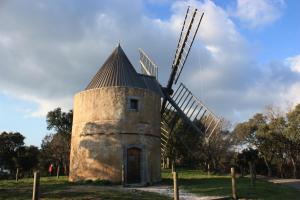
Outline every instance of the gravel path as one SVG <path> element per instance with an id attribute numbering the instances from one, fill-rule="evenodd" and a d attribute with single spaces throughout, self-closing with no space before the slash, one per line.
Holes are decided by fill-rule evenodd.
<path id="1" fill-rule="evenodd" d="M 300 191 L 300 179 L 288 179 L 274 178 L 271 178 L 267 179 L 269 182 L 276 183 L 284 185 L 290 186 L 294 188 L 295 188 Z"/>
<path id="2" fill-rule="evenodd" d="M 168 196 L 173 197 L 173 190 L 170 186 L 160 185 L 156 185 L 156 186 L 138 187 L 133 187 L 127 188 L 125 189 L 134 190 L 138 190 L 150 192 L 159 193 L 159 194 Z M 223 199 L 227 199 L 226 197 L 218 196 L 201 196 L 201 197 L 191 193 L 189 193 L 181 189 L 179 189 L 179 199 L 182 200 L 215 200 L 219 199 L 219 200 Z"/>
<path id="3" fill-rule="evenodd" d="M 170 196 L 168 197 L 173 197 L 173 190 L 170 186 L 160 185 L 151 186 L 143 187 L 124 187 L 119 185 L 117 186 L 88 186 L 84 185 L 86 186 L 72 186 L 68 189 L 73 190 L 79 190 L 83 191 L 88 190 L 92 190 L 94 191 L 106 189 L 122 191 L 127 191 L 125 190 L 132 192 L 139 191 L 143 191 L 157 193 L 161 195 Z M 218 196 L 202 196 L 200 197 L 194 194 L 190 193 L 187 192 L 181 189 L 179 189 L 180 200 L 216 200 L 227 199 L 229 198 Z"/>
<path id="4" fill-rule="evenodd" d="M 279 184 L 280 184 L 292 187 L 300 191 L 300 179 L 288 179 L 278 178 L 270 177 L 259 175 L 257 175 L 257 178 L 263 180 L 274 183 Z"/>

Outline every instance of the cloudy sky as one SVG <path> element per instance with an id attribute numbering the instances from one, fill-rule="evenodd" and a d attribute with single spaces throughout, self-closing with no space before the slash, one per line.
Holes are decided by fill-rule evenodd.
<path id="1" fill-rule="evenodd" d="M 224 117 L 234 123 L 244 120 L 256 113 L 262 111 L 266 105 L 273 104 L 283 106 L 300 103 L 300 29 L 299 14 L 300 2 L 289 0 L 236 0 L 224 1 L 220 0 L 210 1 L 132 0 L 88 0 L 84 1 L 36 0 L 21 1 L 17 0 L 0 0 L 0 131 L 20 131 L 26 138 L 26 144 L 40 145 L 42 138 L 48 133 L 46 129 L 45 114 L 53 108 L 61 107 L 66 111 L 72 108 L 72 99 L 75 93 L 84 89 L 98 69 L 120 41 L 122 47 L 138 71 L 138 48 L 143 48 L 159 67 L 159 78 L 162 83 L 166 83 L 186 9 L 189 4 L 205 13 L 199 32 L 180 80 L 197 96 L 218 115 Z"/>

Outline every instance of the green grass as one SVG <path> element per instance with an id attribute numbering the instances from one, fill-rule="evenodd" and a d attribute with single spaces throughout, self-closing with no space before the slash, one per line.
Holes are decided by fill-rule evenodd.
<path id="1" fill-rule="evenodd" d="M 107 200 L 123 199 L 127 200 L 132 199 L 151 200 L 156 199 L 161 200 L 170 198 L 163 196 L 154 193 L 137 191 L 121 191 L 108 186 L 108 182 L 91 182 L 91 181 L 76 183 L 70 183 L 67 181 L 67 177 L 61 177 L 57 181 L 56 177 L 41 177 L 40 183 L 41 199 L 47 199 L 51 200 L 58 199 L 72 199 L 76 200 L 87 199 L 109 199 Z M 17 182 L 13 180 L 6 181 L 4 180 L 0 181 L 0 199 L 18 199 L 23 200 L 32 198 L 32 192 L 33 178 L 25 178 L 27 179 L 22 179 Z"/>
<path id="2" fill-rule="evenodd" d="M 197 194 L 200 196 L 231 196 L 231 180 L 230 176 L 222 175 L 215 175 L 207 176 L 207 174 L 200 171 L 194 170 L 178 170 L 179 183 L 180 187 L 184 188 L 186 191 Z M 255 186 L 253 187 L 250 186 L 250 180 L 247 178 L 237 178 L 237 194 L 239 198 L 248 199 L 268 199 L 272 200 L 293 199 L 300 199 L 300 192 L 295 189 L 285 186 L 264 181 L 257 180 Z M 164 170 L 162 174 L 163 178 L 163 182 L 167 184 L 172 184 L 172 177 L 170 170 Z"/>
<path id="3" fill-rule="evenodd" d="M 101 181 L 93 182 L 89 181 L 77 183 L 69 183 L 66 176 L 57 180 L 56 177 L 42 177 L 40 184 L 41 198 L 50 200 L 59 199 L 107 199 L 111 200 L 118 199 L 129 199 L 154 200 L 170 199 L 170 198 L 153 193 L 137 191 L 124 191 L 114 187 L 121 188 L 120 186 L 110 186 L 109 182 Z M 189 192 L 194 193 L 200 196 L 231 196 L 231 178 L 226 175 L 214 175 L 208 176 L 203 172 L 195 170 L 184 170 L 182 169 L 178 171 L 180 187 Z M 274 200 L 285 199 L 299 199 L 300 196 L 300 192 L 292 188 L 285 186 L 257 180 L 255 187 L 250 187 L 250 180 L 247 178 L 237 178 L 237 192 L 239 198 L 248 199 L 270 199 Z M 13 180 L 6 181 L 4 180 L 0 181 L 0 199 L 31 199 L 32 195 L 32 178 L 25 178 L 27 179 L 22 179 L 17 182 Z M 172 175 L 170 170 L 164 170 L 162 174 L 163 180 L 162 184 L 172 185 Z"/>

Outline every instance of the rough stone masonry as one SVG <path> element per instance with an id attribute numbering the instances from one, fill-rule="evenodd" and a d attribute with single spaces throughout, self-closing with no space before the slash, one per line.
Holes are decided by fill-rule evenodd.
<path id="1" fill-rule="evenodd" d="M 161 180 L 160 161 L 160 115 L 161 93 L 159 84 L 154 77 L 143 75 L 137 73 L 120 46 L 118 46 L 96 74 L 88 86 L 85 90 L 75 95 L 74 102 L 74 112 L 72 132 L 70 162 L 70 181 L 91 180 L 108 180 L 115 183 L 132 184 L 138 184 L 143 185 L 159 181 Z"/>

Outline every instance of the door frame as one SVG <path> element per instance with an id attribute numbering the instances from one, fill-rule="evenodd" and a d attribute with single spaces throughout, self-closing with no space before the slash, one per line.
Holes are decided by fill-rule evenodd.
<path id="1" fill-rule="evenodd" d="M 123 148 L 123 167 L 124 165 L 123 175 L 122 180 L 123 178 L 123 185 L 127 186 L 128 185 L 146 185 L 146 180 L 147 162 L 146 155 L 145 146 L 140 144 L 130 144 L 132 145 L 128 145 Z M 128 149 L 132 149 L 130 148 L 136 148 L 140 149 L 140 183 L 137 183 L 131 184 L 127 182 L 127 168 L 128 170 L 127 162 L 128 158 L 127 153 Z"/>

